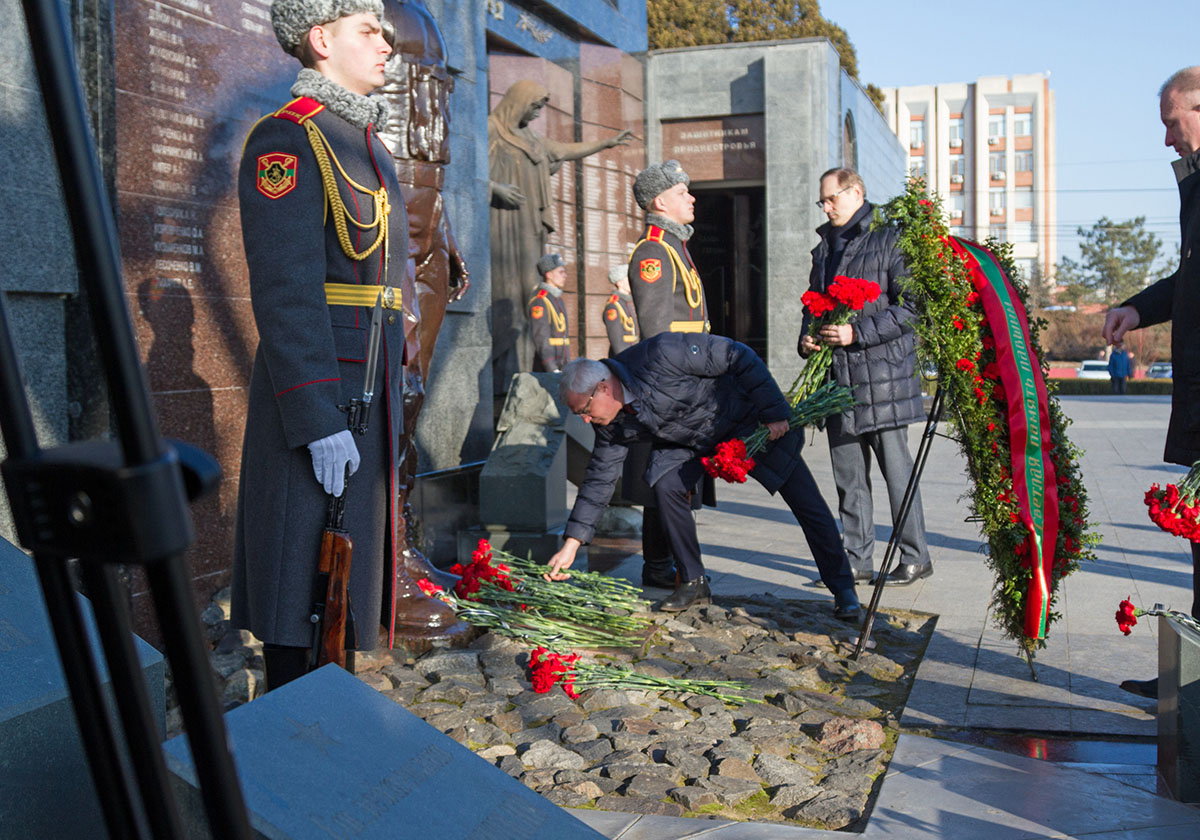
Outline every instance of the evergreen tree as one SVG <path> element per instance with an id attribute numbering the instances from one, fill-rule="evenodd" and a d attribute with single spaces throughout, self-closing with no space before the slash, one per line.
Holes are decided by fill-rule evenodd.
<path id="1" fill-rule="evenodd" d="M 1058 265 L 1058 283 L 1067 286 L 1067 297 L 1078 300 L 1093 299 L 1110 306 L 1115 305 L 1144 288 L 1154 277 L 1156 264 L 1162 254 L 1162 243 L 1159 237 L 1145 229 L 1145 216 L 1117 223 L 1103 216 L 1090 229 L 1076 228 L 1081 237 L 1080 260 L 1065 258 Z"/>
<path id="2" fill-rule="evenodd" d="M 761 41 L 813 37 L 826 37 L 832 42 L 840 57 L 840 64 L 852 78 L 858 79 L 856 52 L 845 30 L 821 15 L 818 0 L 648 0 L 647 9 L 650 49 L 663 49 L 735 42 Z M 883 92 L 875 85 L 866 85 L 867 92 L 878 108 L 883 99 Z"/>

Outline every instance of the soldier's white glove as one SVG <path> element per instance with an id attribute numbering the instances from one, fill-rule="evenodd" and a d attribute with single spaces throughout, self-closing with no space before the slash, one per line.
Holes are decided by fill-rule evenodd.
<path id="1" fill-rule="evenodd" d="M 360 464 L 360 456 L 352 433 L 348 430 L 343 430 L 334 434 L 312 442 L 307 445 L 312 456 L 314 472 L 317 480 L 328 494 L 340 497 L 344 491 L 347 468 L 351 475 L 357 470 Z"/>

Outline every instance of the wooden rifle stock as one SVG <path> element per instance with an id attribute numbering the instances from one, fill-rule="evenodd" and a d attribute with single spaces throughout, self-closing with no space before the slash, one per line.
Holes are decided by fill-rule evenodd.
<path id="1" fill-rule="evenodd" d="M 318 581 L 326 581 L 319 637 L 316 650 L 315 667 L 320 667 L 331 662 L 344 668 L 346 663 L 346 634 L 348 614 L 349 581 L 353 548 L 353 542 L 348 532 L 337 528 L 328 527 L 323 531 L 319 558 Z"/>

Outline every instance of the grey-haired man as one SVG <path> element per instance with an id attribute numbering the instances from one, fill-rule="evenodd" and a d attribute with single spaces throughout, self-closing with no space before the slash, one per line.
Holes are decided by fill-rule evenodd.
<path id="1" fill-rule="evenodd" d="M 1160 91 L 1160 118 L 1166 130 L 1164 142 L 1180 156 L 1172 165 L 1179 186 L 1181 235 L 1180 262 L 1177 270 L 1108 312 L 1103 328 L 1104 341 L 1120 347 L 1127 331 L 1171 320 L 1172 326 L 1172 352 L 1175 384 L 1172 395 L 1172 409 L 1166 437 L 1164 461 L 1190 467 L 1200 459 L 1200 426 L 1195 419 L 1200 403 L 1194 384 L 1200 376 L 1200 239 L 1200 65 L 1179 70 L 1166 81 Z M 1200 543 L 1191 543 L 1193 571 L 1192 616 L 1200 618 Z M 1142 696 L 1157 697 L 1157 678 L 1149 680 L 1125 680 L 1120 687 Z"/>

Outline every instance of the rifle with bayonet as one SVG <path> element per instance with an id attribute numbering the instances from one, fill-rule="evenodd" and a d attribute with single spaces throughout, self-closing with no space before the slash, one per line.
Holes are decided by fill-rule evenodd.
<path id="1" fill-rule="evenodd" d="M 357 648 L 356 628 L 350 599 L 349 586 L 353 546 L 352 538 L 344 526 L 345 501 L 349 486 L 349 466 L 341 496 L 329 496 L 325 526 L 321 539 L 318 567 L 313 586 L 313 606 L 310 620 L 313 625 L 313 638 L 309 669 L 315 669 L 331 662 L 345 668 L 347 648 Z M 367 431 L 373 397 L 382 327 L 382 292 L 373 309 L 369 334 L 362 395 L 351 399 L 349 405 L 339 406 L 347 415 L 348 430 L 361 437 Z"/>

